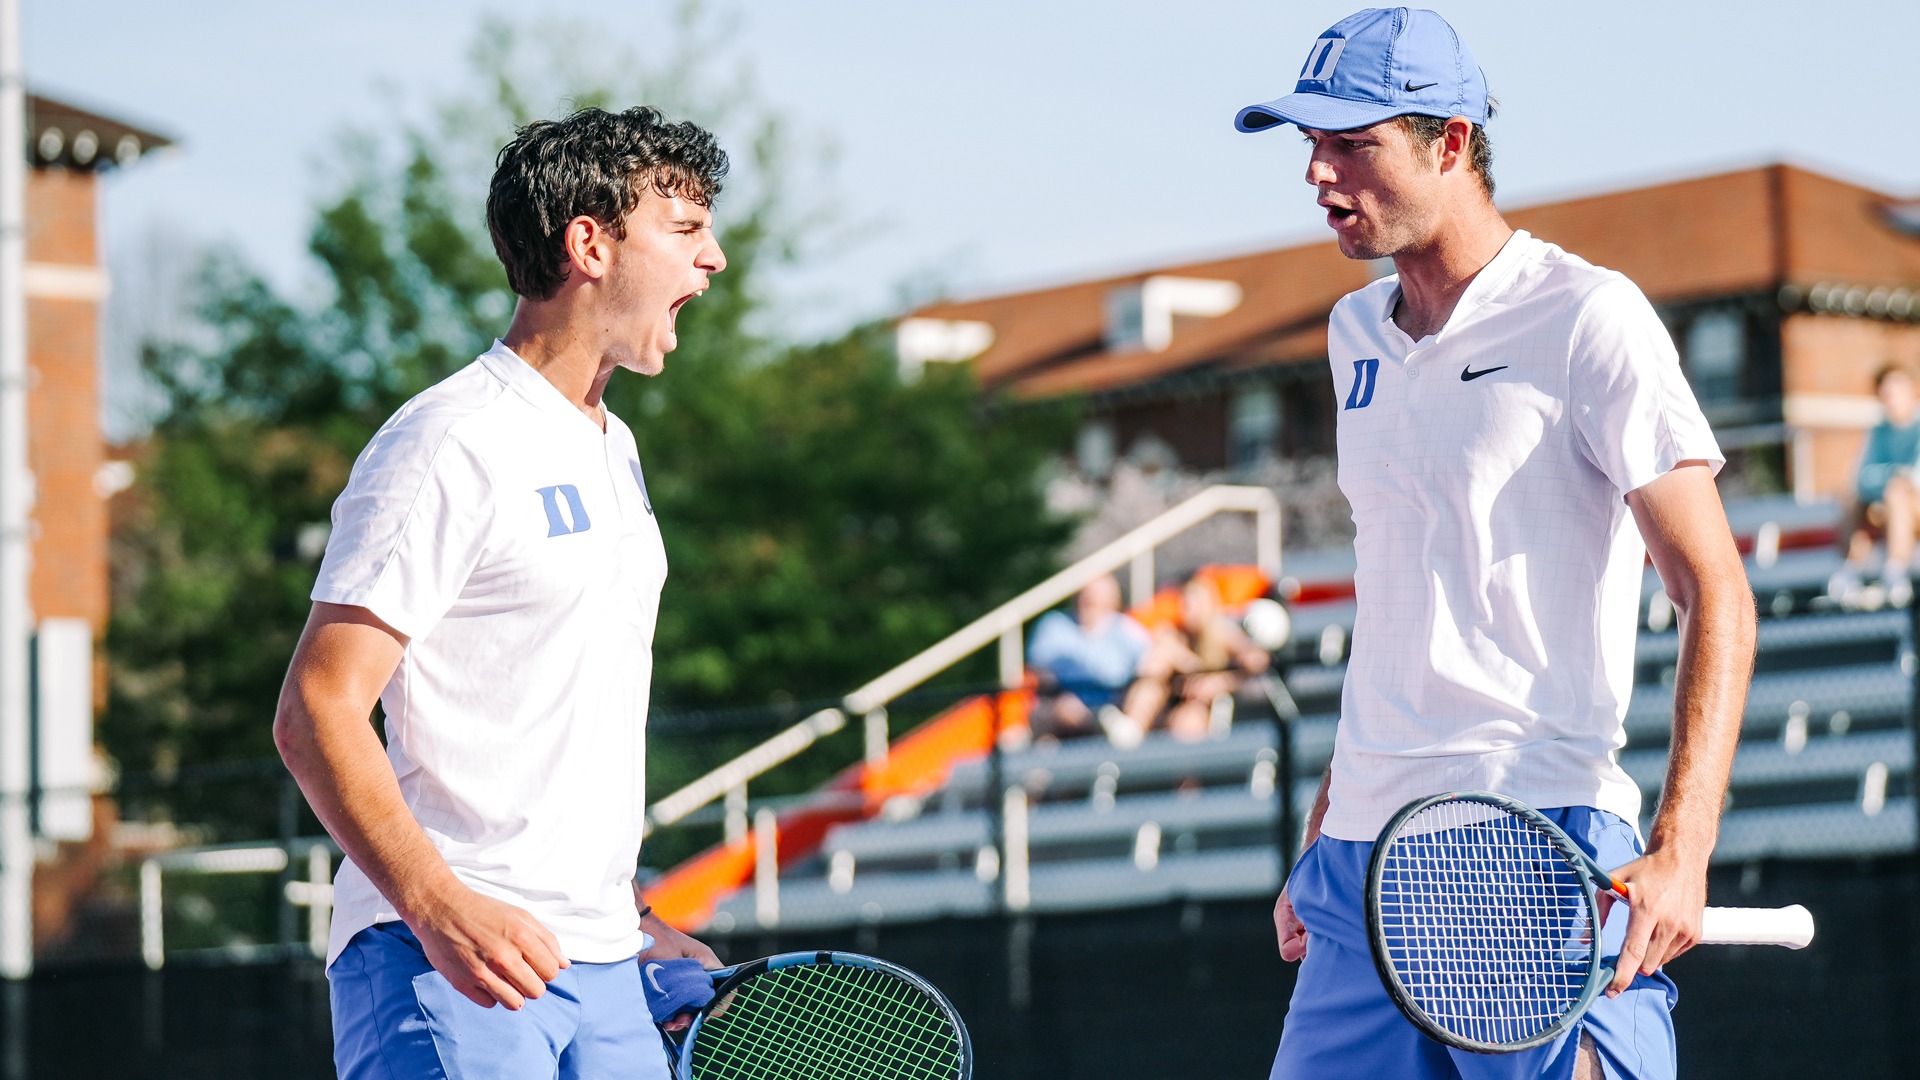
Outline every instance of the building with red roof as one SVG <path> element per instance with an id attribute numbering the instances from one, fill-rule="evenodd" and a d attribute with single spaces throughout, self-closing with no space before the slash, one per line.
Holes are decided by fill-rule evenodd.
<path id="1" fill-rule="evenodd" d="M 1864 429 L 1879 419 L 1871 375 L 1886 363 L 1920 369 L 1920 204 L 1795 166 L 1777 164 L 1504 211 L 1510 224 L 1636 280 L 1668 322 L 1690 380 L 1726 450 L 1806 500 L 1845 491 Z M 1087 410 L 1076 454 L 1083 471 L 1099 474 L 1118 456 L 1133 455 L 1200 471 L 1230 470 L 1267 456 L 1294 457 L 1332 452 L 1334 399 L 1326 355 L 1325 324 L 1333 303 L 1391 266 L 1348 260 L 1328 241 L 920 308 L 898 328 L 902 366 L 945 361 L 971 362 L 985 388 L 1020 400 L 1080 396 Z"/>

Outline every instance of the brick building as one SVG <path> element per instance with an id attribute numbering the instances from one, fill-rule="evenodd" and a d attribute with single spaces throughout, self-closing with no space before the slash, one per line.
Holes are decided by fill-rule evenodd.
<path id="1" fill-rule="evenodd" d="M 169 141 L 154 133 L 37 95 L 27 95 L 30 163 L 26 195 L 27 257 L 25 280 L 31 389 L 29 398 L 30 462 L 36 481 L 31 600 L 36 619 L 63 618 L 85 620 L 96 638 L 104 631 L 109 609 L 107 562 L 108 525 L 106 499 L 112 485 L 99 420 L 100 311 L 108 293 L 108 277 L 100 258 L 97 233 L 100 174 L 129 164 Z"/>
<path id="2" fill-rule="evenodd" d="M 101 315 L 109 284 L 100 256 L 97 232 L 101 175 L 168 144 L 168 140 L 138 127 L 31 93 L 26 98 L 29 167 L 25 192 L 28 463 L 34 479 L 29 600 L 35 627 L 33 783 L 44 792 L 32 808 L 36 835 L 55 845 L 44 849 L 34 880 L 34 934 L 38 943 L 61 931 L 73 902 L 98 876 L 105 837 L 95 826 L 96 813 L 111 813 L 111 807 L 87 793 L 99 780 L 93 745 L 93 719 L 104 698 L 104 667 L 95 648 L 108 620 L 108 497 L 122 485 L 125 466 L 108 462 L 99 419 Z"/>
<path id="3" fill-rule="evenodd" d="M 1777 484 L 1808 500 L 1845 489 L 1864 429 L 1879 417 L 1870 375 L 1884 363 L 1920 368 L 1920 205 L 1791 165 L 1773 165 L 1506 211 L 1509 223 L 1635 279 L 1668 322 L 1690 380 L 1726 449 L 1760 485 Z M 1198 470 L 1230 470 L 1262 459 L 1331 453 L 1335 398 L 1326 359 L 1326 319 L 1338 298 L 1391 267 L 1347 260 L 1330 241 L 920 309 L 898 326 L 902 365 L 964 360 L 973 363 L 984 386 L 1026 399 L 1080 394 L 1087 405 L 1076 457 L 1083 471 L 1099 475 L 1120 455 Z"/>

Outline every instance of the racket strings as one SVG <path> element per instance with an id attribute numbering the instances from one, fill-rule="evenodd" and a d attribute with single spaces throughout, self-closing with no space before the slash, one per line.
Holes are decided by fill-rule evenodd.
<path id="1" fill-rule="evenodd" d="M 1413 816 L 1390 841 L 1380 885 L 1380 924 L 1389 963 L 1406 994 L 1437 1026 L 1460 1037 L 1488 1045 L 1517 1044 L 1548 1029 L 1582 999 L 1594 961 L 1594 931 L 1585 882 L 1550 840 L 1523 819 L 1484 804 L 1455 802 L 1435 805 Z"/>
<path id="2" fill-rule="evenodd" d="M 766 975 L 754 984 L 767 983 L 762 1007 L 742 1015 L 742 1030 L 730 1058 L 741 1071 L 715 1074 L 724 1076 L 869 1077 L 951 1075 L 951 1065 L 940 1071 L 922 1024 L 914 1026 L 911 1005 L 917 990 L 880 973 L 859 968 L 807 968 L 782 970 L 803 973 L 794 978 L 770 980 Z M 849 974 L 851 978 L 834 979 L 818 973 Z M 887 995 L 886 990 L 908 991 Z M 944 1017 L 933 1017 L 944 1026 Z"/>
<path id="3" fill-rule="evenodd" d="M 950 1080 L 959 1074 L 959 1039 L 944 1010 L 913 984 L 881 971 L 844 965 L 804 965 L 769 971 L 738 987 L 724 1010 L 715 1009 L 703 1023 L 694 1047 L 691 1072 L 699 1080 L 766 1078 L 770 1080 Z"/>

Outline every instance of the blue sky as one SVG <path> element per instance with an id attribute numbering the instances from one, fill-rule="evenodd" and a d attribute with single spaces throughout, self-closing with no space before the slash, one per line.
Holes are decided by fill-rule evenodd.
<path id="1" fill-rule="evenodd" d="M 1289 128 L 1249 137 L 1231 128 L 1238 107 L 1285 93 L 1318 32 L 1353 10 L 1350 2 L 972 0 L 951 6 L 876 0 L 746 1 L 729 6 L 738 30 L 733 60 L 748 60 L 762 93 L 805 132 L 838 148 L 832 182 L 802 193 L 862 225 L 862 241 L 807 265 L 787 285 L 791 326 L 815 333 L 896 307 L 903 282 L 972 294 L 1315 238 L 1325 231 L 1301 176 L 1306 152 Z M 671 4 L 523 1 L 508 8 L 464 0 L 336 0 L 323 6 L 204 0 L 24 0 L 25 60 L 30 84 L 179 136 L 181 148 L 111 180 L 103 228 L 110 264 L 135 293 L 146 266 L 171 264 L 207 242 L 234 243 L 284 284 L 311 282 L 302 252 L 334 135 L 345 126 L 378 127 L 395 100 L 422 100 L 460 85 L 467 47 L 481 14 L 592 20 L 608 40 L 646 50 Z M 1920 140 L 1914 134 L 1920 5 L 1910 0 L 1818 3 L 1620 0 L 1580 5 L 1473 1 L 1441 6 L 1479 58 L 1504 109 L 1492 125 L 1501 198 L 1508 206 L 1783 158 L 1902 195 L 1920 194 Z"/>

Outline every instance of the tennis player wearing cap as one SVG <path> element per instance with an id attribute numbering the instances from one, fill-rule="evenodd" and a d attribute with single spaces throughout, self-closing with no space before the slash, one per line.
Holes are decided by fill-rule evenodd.
<path id="1" fill-rule="evenodd" d="M 1492 204 L 1485 76 L 1452 27 L 1430 10 L 1362 10 L 1314 41 L 1294 93 L 1240 112 L 1240 131 L 1294 124 L 1311 147 L 1307 176 L 1347 257 L 1393 260 L 1396 272 L 1342 299 L 1331 312 L 1328 349 L 1338 402 L 1339 483 L 1354 509 L 1357 611 L 1334 756 L 1309 822 L 1309 844 L 1274 909 L 1282 956 L 1302 961 L 1273 1076 L 1672 1077 L 1676 1068 L 1670 1011 L 1676 992 L 1660 968 L 1699 937 L 1707 870 L 1739 728 L 1755 639 L 1751 596 L 1712 478 L 1723 460 L 1654 309 L 1630 280 L 1508 226 Z M 1630 918 L 1610 920 L 1604 942 L 1620 973 L 1579 1027 L 1553 1044 L 1501 1058 L 1455 1052 L 1420 1035 L 1392 1006 L 1369 960 L 1361 898 L 1371 844 L 1395 809 L 1416 797 L 1454 789 L 1493 789 L 1542 808 L 1631 888 Z M 1660 805 L 1642 844 L 1639 789 L 1615 761 L 1631 690 L 1640 581 L 1648 553 L 1681 616 L 1671 760 Z"/>
<path id="2" fill-rule="evenodd" d="M 336 879 L 328 964 L 338 1073 L 343 1079 L 667 1077 L 635 959 L 693 958 L 717 968 L 712 952 L 645 911 L 632 888 L 644 821 L 645 726 L 657 605 L 667 566 L 632 433 L 600 400 L 617 367 L 654 375 L 677 344 L 676 315 L 726 264 L 710 222 L 728 160 L 709 133 L 643 108 L 612 114 L 595 108 L 525 128 L 500 153 L 487 204 L 488 228 L 519 302 L 506 335 L 471 364 L 403 405 L 363 450 L 338 501 L 308 624 L 291 663 L 275 723 L 276 742 L 316 813 L 347 855 Z M 386 747 L 368 722 L 376 699 L 385 707 Z"/>

